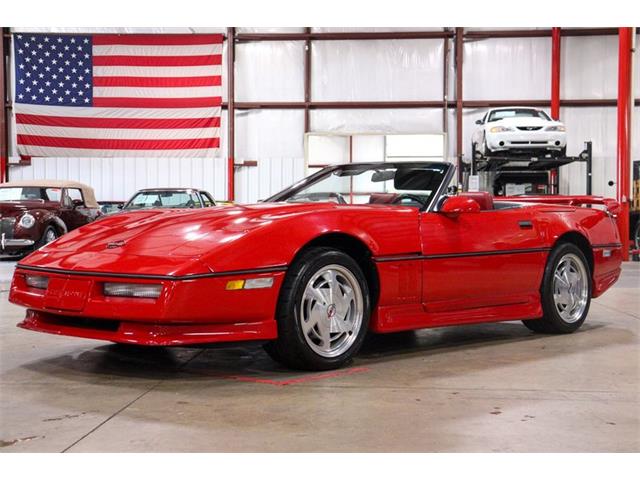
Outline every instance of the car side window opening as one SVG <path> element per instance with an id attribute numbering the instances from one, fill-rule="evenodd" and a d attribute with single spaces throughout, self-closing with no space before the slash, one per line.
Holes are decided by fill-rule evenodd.
<path id="1" fill-rule="evenodd" d="M 44 190 L 43 188 L 42 198 L 46 201 L 56 202 L 60 202 L 61 201 L 61 197 L 62 191 L 60 188 L 45 188 Z"/>
<path id="2" fill-rule="evenodd" d="M 71 206 L 78 205 L 82 206 L 84 205 L 84 201 L 81 190 L 79 189 L 73 188 L 69 188 L 67 189 L 66 190 L 66 194 L 69 200 L 69 202 Z"/>
<path id="3" fill-rule="evenodd" d="M 401 205 L 422 208 L 429 204 L 438 190 L 444 178 L 446 171 L 446 166 L 434 163 L 433 165 L 403 165 L 377 166 L 367 165 L 346 165 L 334 170 L 309 185 L 281 197 L 275 195 L 276 201 L 285 201 L 291 203 L 326 202 L 332 202 L 340 204 L 362 204 Z"/>

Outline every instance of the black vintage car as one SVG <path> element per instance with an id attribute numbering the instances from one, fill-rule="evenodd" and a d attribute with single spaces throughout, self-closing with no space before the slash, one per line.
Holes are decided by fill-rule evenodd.
<path id="1" fill-rule="evenodd" d="M 0 184 L 0 258 L 20 256 L 49 243 L 65 233 L 95 220 L 101 213 L 92 188 L 81 183 L 65 181 L 48 181 L 28 181 L 12 182 Z"/>

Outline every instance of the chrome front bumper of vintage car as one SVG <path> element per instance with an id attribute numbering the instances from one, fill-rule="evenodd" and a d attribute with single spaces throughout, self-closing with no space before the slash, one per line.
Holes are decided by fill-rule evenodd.
<path id="1" fill-rule="evenodd" d="M 0 233 L 0 258 L 9 256 L 13 256 L 17 253 L 23 248 L 31 247 L 35 244 L 34 240 L 28 239 L 23 239 L 7 238 L 6 233 Z M 7 252 L 6 249 L 8 248 L 16 250 L 13 252 Z"/>

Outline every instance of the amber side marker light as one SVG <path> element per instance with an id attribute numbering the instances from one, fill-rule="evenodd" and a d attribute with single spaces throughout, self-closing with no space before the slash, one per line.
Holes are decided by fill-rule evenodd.
<path id="1" fill-rule="evenodd" d="M 227 282 L 226 286 L 226 290 L 234 290 L 251 289 L 268 288 L 272 287 L 273 283 L 273 277 L 268 277 L 266 278 L 258 278 L 243 280 L 231 280 Z"/>
<path id="2" fill-rule="evenodd" d="M 40 289 L 47 289 L 48 285 L 49 278 L 45 276 L 35 275 L 25 275 L 25 283 L 30 287 Z"/>
<path id="3" fill-rule="evenodd" d="M 103 284 L 103 292 L 105 296 L 120 297 L 151 298 L 158 298 L 162 291 L 163 286 L 160 284 L 143 284 L 121 283 L 109 282 Z"/>

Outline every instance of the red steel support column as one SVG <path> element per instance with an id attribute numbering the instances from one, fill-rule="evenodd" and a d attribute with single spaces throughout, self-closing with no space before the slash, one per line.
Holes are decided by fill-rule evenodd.
<path id="1" fill-rule="evenodd" d="M 8 81 L 7 83 L 8 74 L 5 70 L 9 64 L 6 60 L 8 56 L 8 48 L 9 42 L 5 35 L 8 31 L 8 28 L 1 28 L 2 35 L 0 38 L 0 92 L 2 104 L 2 108 L 0 112 L 0 183 L 8 181 L 8 133 L 7 110 L 7 103 L 9 99 L 8 91 Z"/>
<path id="2" fill-rule="evenodd" d="M 618 93 L 617 114 L 617 199 L 622 207 L 620 216 L 618 220 L 623 251 L 623 260 L 627 261 L 629 256 L 629 209 L 630 177 L 630 149 L 631 115 L 632 102 L 631 97 L 633 33 L 633 27 L 621 27 L 619 31 Z"/>
<path id="3" fill-rule="evenodd" d="M 554 120 L 559 120 L 560 114 L 560 80 L 561 46 L 561 33 L 559 27 L 552 27 L 552 53 L 551 76 L 551 115 Z"/>
<path id="4" fill-rule="evenodd" d="M 228 201 L 234 201 L 235 197 L 235 104 L 234 70 L 235 54 L 235 28 L 230 26 L 227 30 L 227 57 L 228 63 L 227 67 L 228 73 L 227 77 L 228 95 L 228 113 L 227 117 L 228 129 L 228 155 L 227 174 L 228 178 L 227 197 Z"/>
<path id="5" fill-rule="evenodd" d="M 463 176 L 462 175 L 463 137 L 463 53 L 463 41 L 464 29 L 456 26 L 455 33 L 455 64 L 456 86 L 455 90 L 456 94 L 456 146 L 458 183 L 462 183 Z"/>

